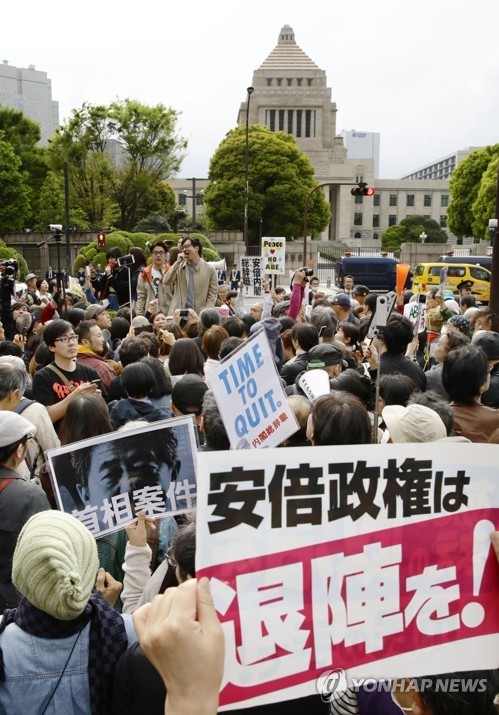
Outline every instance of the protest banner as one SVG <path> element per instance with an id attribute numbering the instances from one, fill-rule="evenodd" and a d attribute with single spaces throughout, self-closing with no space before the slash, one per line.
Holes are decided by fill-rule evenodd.
<path id="1" fill-rule="evenodd" d="M 298 453 L 293 447 L 247 453 L 226 452 L 222 463 L 218 454 L 205 453 L 200 463 L 197 506 L 196 575 L 210 577 L 210 587 L 225 636 L 225 667 L 220 699 L 222 709 L 281 701 L 317 693 L 332 672 L 344 672 L 346 684 L 358 678 L 392 679 L 499 667 L 499 569 L 489 536 L 499 522 L 498 446 L 494 445 L 429 443 L 309 448 Z"/>
<path id="2" fill-rule="evenodd" d="M 293 412 L 289 406 L 277 370 L 274 357 L 265 330 L 262 328 L 244 342 L 240 348 L 234 351 L 215 368 L 210 371 L 210 383 L 219 407 L 232 449 L 248 449 L 276 447 L 299 429 Z"/>
<path id="3" fill-rule="evenodd" d="M 285 255 L 286 239 L 283 237 L 274 238 L 262 237 L 262 244 L 263 270 L 264 273 L 278 274 L 285 274 Z"/>
<path id="4" fill-rule="evenodd" d="M 427 307 L 426 303 L 420 303 L 418 300 L 407 303 L 404 307 L 404 317 L 408 318 L 412 325 L 414 334 L 420 333 L 425 330 Z"/>
<path id="5" fill-rule="evenodd" d="M 76 517 L 97 537 L 119 530 L 132 522 L 137 512 L 145 508 L 148 517 L 157 518 L 191 511 L 196 493 L 196 476 L 195 469 L 197 448 L 193 420 L 191 416 L 170 419 L 95 437 L 46 452 L 55 499 L 59 509 Z"/>
<path id="6" fill-rule="evenodd" d="M 259 297 L 263 296 L 262 277 L 263 272 L 262 270 L 263 260 L 261 256 L 256 257 L 241 257 L 241 279 L 244 286 L 243 293 L 245 297 Z"/>

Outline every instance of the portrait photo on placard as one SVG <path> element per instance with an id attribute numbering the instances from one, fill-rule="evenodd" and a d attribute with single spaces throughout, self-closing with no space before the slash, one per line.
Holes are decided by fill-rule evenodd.
<path id="1" fill-rule="evenodd" d="M 137 512 L 145 510 L 148 517 L 159 518 L 192 510 L 196 492 L 196 475 L 195 471 L 197 444 L 192 417 L 181 417 L 153 423 L 148 423 L 128 429 L 71 444 L 46 452 L 55 499 L 59 509 L 75 516 L 97 537 L 122 528 L 133 521 Z"/>

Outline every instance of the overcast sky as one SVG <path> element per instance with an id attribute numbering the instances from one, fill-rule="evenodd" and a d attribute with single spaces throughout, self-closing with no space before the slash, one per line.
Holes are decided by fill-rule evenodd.
<path id="1" fill-rule="evenodd" d="M 495 37 L 499 23 L 499 0 L 420 0 L 410 3 L 405 0 L 318 0 L 314 3 L 295 0 L 192 0 L 184 2 L 89 0 L 78 4 L 60 0 L 3 2 L 0 29 L 1 59 L 21 68 L 32 64 L 52 79 L 52 99 L 59 101 L 61 121 L 85 101 L 96 104 L 130 97 L 147 104 L 162 103 L 180 111 L 179 133 L 189 140 L 189 152 L 179 176 L 207 177 L 209 160 L 225 133 L 235 126 L 239 107 L 254 73 L 276 44 L 281 27 L 287 23 L 293 28 L 297 43 L 325 73 L 338 109 L 337 128 L 381 132 L 380 178 L 397 178 L 427 162 L 461 148 L 499 142 L 499 50 Z"/>

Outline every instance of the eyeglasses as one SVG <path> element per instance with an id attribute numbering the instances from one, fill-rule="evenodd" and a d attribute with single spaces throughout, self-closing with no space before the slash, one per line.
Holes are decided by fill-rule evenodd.
<path id="1" fill-rule="evenodd" d="M 178 563 L 173 556 L 171 547 L 166 553 L 165 557 L 169 565 L 175 568 L 178 566 Z"/>
<path id="2" fill-rule="evenodd" d="M 58 338 L 55 339 L 54 342 L 59 342 L 63 344 L 66 344 L 70 342 L 78 342 L 78 336 L 75 334 L 71 335 Z"/>
<path id="3" fill-rule="evenodd" d="M 153 250 L 152 255 L 158 255 L 156 256 L 165 255 L 165 252 L 163 251 L 154 251 Z"/>

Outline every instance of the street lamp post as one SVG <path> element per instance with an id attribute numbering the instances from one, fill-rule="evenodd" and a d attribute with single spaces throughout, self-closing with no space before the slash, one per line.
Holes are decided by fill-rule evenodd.
<path id="1" fill-rule="evenodd" d="M 317 190 L 327 186 L 359 186 L 359 182 L 327 182 L 318 185 L 311 190 L 306 197 L 304 213 L 304 232 L 303 255 L 304 263 L 306 263 L 307 245 L 307 223 L 309 202 L 311 197 Z"/>
<path id="2" fill-rule="evenodd" d="M 243 234 L 245 249 L 248 247 L 248 213 L 249 191 L 249 117 L 250 99 L 251 95 L 254 91 L 254 88 L 250 86 L 247 90 L 246 117 L 245 151 L 245 186 L 244 209 L 244 225 Z"/>
<path id="3" fill-rule="evenodd" d="M 199 194 L 196 194 L 196 178 L 191 178 L 192 186 L 192 195 L 188 194 L 187 190 L 182 191 L 187 199 L 192 199 L 192 231 L 195 232 L 196 216 L 196 201 L 198 196 L 203 196 L 204 192 L 204 188 Z"/>

